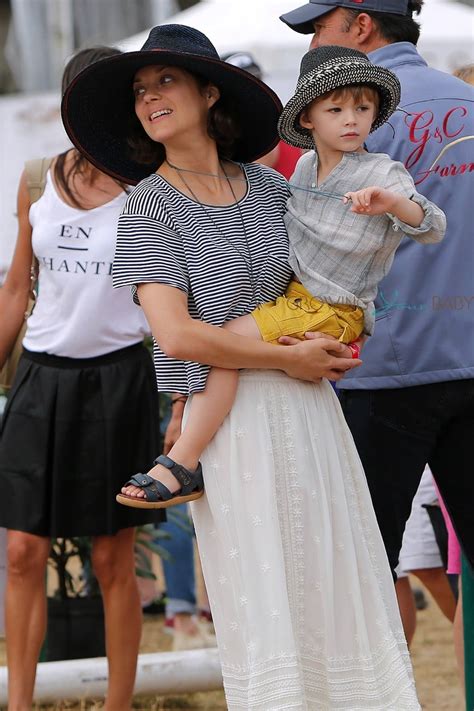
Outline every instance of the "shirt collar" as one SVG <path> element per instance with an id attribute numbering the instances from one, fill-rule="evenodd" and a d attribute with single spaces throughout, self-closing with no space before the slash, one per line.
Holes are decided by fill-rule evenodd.
<path id="1" fill-rule="evenodd" d="M 393 69 L 403 64 L 411 64 L 421 66 L 427 66 L 426 62 L 418 52 L 416 47 L 410 42 L 396 42 L 381 47 L 373 51 L 368 54 L 369 58 L 372 63 L 377 64 L 389 69 Z"/>

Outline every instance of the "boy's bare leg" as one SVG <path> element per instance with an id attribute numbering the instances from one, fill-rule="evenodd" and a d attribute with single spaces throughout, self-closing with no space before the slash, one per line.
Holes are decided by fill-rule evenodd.
<path id="1" fill-rule="evenodd" d="M 213 438 L 231 409 L 235 398 L 238 382 L 238 370 L 212 368 L 208 377 L 205 390 L 193 395 L 192 402 L 186 424 L 179 438 L 168 453 L 169 457 L 186 468 L 192 470 L 197 467 L 201 454 Z M 243 337 L 258 339 L 262 337 L 252 316 L 247 315 L 226 323 L 223 327 Z M 173 493 L 179 490 L 181 486 L 169 470 L 160 465 L 156 465 L 148 473 L 153 477 L 158 479 Z M 144 497 L 145 493 L 140 489 L 131 486 L 122 488 L 122 492 L 132 496 Z"/>
<path id="2" fill-rule="evenodd" d="M 170 450 L 169 456 L 187 468 L 194 469 L 197 465 L 201 454 L 213 438 L 231 409 L 234 402 L 238 383 L 238 371 L 218 368 L 212 368 L 208 377 L 205 390 L 194 395 L 192 401 L 188 418 L 180 438 Z M 223 327 L 234 333 L 245 337 L 260 338 L 260 333 L 253 318 L 248 315 L 230 322 Z"/>
<path id="3" fill-rule="evenodd" d="M 212 368 L 208 377 L 205 390 L 194 395 L 190 407 L 189 415 L 181 435 L 168 454 L 169 457 L 189 469 L 194 470 L 197 466 L 201 454 L 217 432 L 232 407 L 235 397 L 238 381 L 238 371 L 218 368 Z M 151 476 L 155 473 L 152 469 Z"/>

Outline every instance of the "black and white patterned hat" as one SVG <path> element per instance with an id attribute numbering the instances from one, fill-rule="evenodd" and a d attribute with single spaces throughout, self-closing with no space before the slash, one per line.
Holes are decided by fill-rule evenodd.
<path id="1" fill-rule="evenodd" d="M 380 104 L 378 113 L 371 127 L 371 132 L 380 127 L 396 109 L 400 100 L 400 83 L 394 73 L 382 67 L 372 64 L 364 53 L 357 50 L 336 46 L 324 46 L 308 51 L 304 56 L 301 63 L 300 73 L 295 93 L 285 106 L 278 122 L 278 130 L 281 138 L 291 145 L 306 149 L 314 149 L 314 143 L 311 132 L 300 125 L 299 120 L 302 111 L 315 99 L 333 90 L 347 86 L 366 85 L 376 89 L 380 96 Z"/>

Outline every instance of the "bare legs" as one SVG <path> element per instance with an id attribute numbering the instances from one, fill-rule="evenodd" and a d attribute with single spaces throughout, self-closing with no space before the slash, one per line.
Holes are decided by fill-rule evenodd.
<path id="1" fill-rule="evenodd" d="M 443 568 L 432 568 L 430 569 L 421 569 L 411 571 L 423 584 L 429 591 L 443 614 L 450 622 L 454 621 L 456 609 L 456 601 L 448 580 L 447 576 Z"/>
<path id="2" fill-rule="evenodd" d="M 409 571 L 414 575 L 422 582 L 432 595 L 441 611 L 450 622 L 454 622 L 456 609 L 456 602 L 445 572 L 443 568 L 432 568 Z M 416 609 L 413 594 L 408 577 L 400 577 L 396 583 L 396 592 L 398 600 L 402 622 L 408 646 L 410 646 L 416 629 Z"/>
<path id="3" fill-rule="evenodd" d="M 17 531 L 8 531 L 8 573 L 5 602 L 9 700 L 8 711 L 31 711 L 37 661 L 46 630 L 46 603 L 45 574 L 50 545 L 49 539 Z M 134 529 L 123 529 L 114 536 L 99 536 L 93 542 L 93 566 L 101 587 L 105 607 L 107 652 L 109 663 L 109 680 L 106 711 L 130 711 L 141 628 L 141 611 L 134 569 Z"/>
<path id="4" fill-rule="evenodd" d="M 17 531 L 8 531 L 7 544 L 8 569 L 5 604 L 6 638 L 8 669 L 8 686 L 9 696 L 8 711 L 27 711 L 31 709 L 37 662 L 46 629 L 46 604 L 45 573 L 50 544 L 49 539 Z"/>
<path id="5" fill-rule="evenodd" d="M 135 574 L 134 545 L 135 531 L 131 528 L 120 530 L 115 536 L 99 536 L 94 539 L 92 559 L 93 568 L 100 585 L 104 603 L 105 617 L 106 644 L 109 672 L 108 690 L 105 707 L 105 711 L 130 711 L 136 671 L 136 665 L 141 632 L 141 607 Z"/>
<path id="6" fill-rule="evenodd" d="M 413 639 L 416 627 L 416 613 L 415 600 L 408 576 L 398 578 L 396 582 L 395 587 L 403 628 L 407 642 L 408 647 L 410 647 Z"/>
<path id="7" fill-rule="evenodd" d="M 205 390 L 194 395 L 186 424 L 179 438 L 168 453 L 169 457 L 188 469 L 193 470 L 197 467 L 200 456 L 220 427 L 232 407 L 235 398 L 238 382 L 238 371 L 216 368 L 212 368 L 208 377 Z M 247 315 L 230 322 L 223 327 L 241 336 L 257 339 L 261 337 L 255 321 L 251 316 Z M 180 484 L 167 468 L 157 465 L 149 471 L 149 475 L 160 480 L 173 493 L 179 490 Z M 133 486 L 122 487 L 122 493 L 141 498 L 145 497 L 145 491 Z"/>

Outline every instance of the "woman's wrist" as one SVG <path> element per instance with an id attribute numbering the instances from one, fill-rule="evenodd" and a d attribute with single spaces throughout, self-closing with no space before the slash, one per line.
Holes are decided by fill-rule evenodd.
<path id="1" fill-rule="evenodd" d="M 171 404 L 174 405 L 178 403 L 182 403 L 183 405 L 185 404 L 187 400 L 187 396 L 185 395 L 177 395 L 171 397 Z"/>
<path id="2" fill-rule="evenodd" d="M 177 395 L 171 397 L 171 417 L 177 416 L 181 417 L 187 400 L 187 396 L 183 395 Z"/>
<path id="3" fill-rule="evenodd" d="M 272 346 L 272 348 L 267 350 L 263 362 L 264 364 L 257 366 L 263 369 L 278 370 L 286 372 L 287 368 L 294 362 L 295 354 L 293 353 L 291 348 L 286 347 L 283 345 L 279 345 L 276 347 Z"/>

